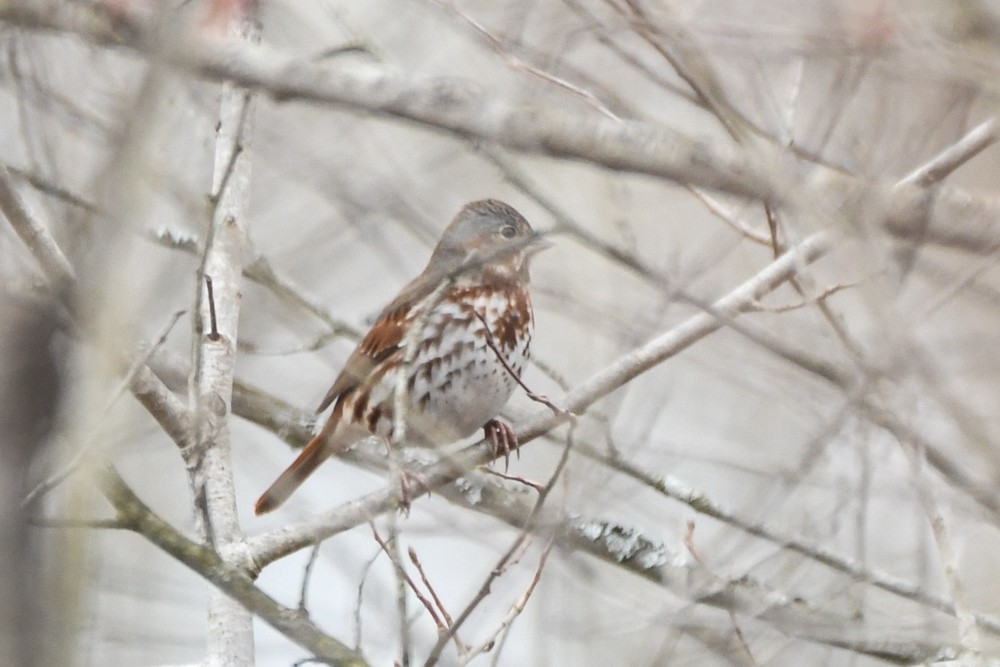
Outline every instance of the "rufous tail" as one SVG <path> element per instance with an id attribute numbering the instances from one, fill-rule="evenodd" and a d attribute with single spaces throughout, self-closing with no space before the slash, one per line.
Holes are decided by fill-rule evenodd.
<path id="1" fill-rule="evenodd" d="M 330 453 L 326 443 L 328 436 L 325 430 L 310 440 L 296 459 L 259 498 L 254 505 L 254 511 L 256 515 L 262 515 L 275 509 L 287 500 L 290 496 L 326 459 Z"/>

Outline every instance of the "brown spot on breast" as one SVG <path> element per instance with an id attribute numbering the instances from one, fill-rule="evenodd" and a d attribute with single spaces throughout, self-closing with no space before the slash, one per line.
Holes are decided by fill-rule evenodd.
<path id="1" fill-rule="evenodd" d="M 505 317 L 497 320 L 493 334 L 501 348 L 510 351 L 516 350 L 523 339 L 530 335 L 531 313 L 526 294 L 523 289 L 509 291 L 506 296 L 509 300 L 510 304 Z"/>
<path id="2" fill-rule="evenodd" d="M 352 420 L 357 423 L 364 423 L 364 413 L 368 404 L 370 396 L 368 389 L 367 388 L 361 390 L 355 395 L 354 400 Z"/>
<path id="3" fill-rule="evenodd" d="M 373 433 L 376 433 L 376 428 L 383 412 L 381 406 L 375 406 L 369 413 L 367 423 L 368 430 Z"/>

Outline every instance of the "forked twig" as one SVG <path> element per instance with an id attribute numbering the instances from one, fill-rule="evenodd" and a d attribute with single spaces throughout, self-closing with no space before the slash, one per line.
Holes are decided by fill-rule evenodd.
<path id="1" fill-rule="evenodd" d="M 421 564 L 416 552 L 411 545 L 408 549 L 408 555 L 411 561 L 417 569 L 423 583 L 432 597 L 434 602 L 441 614 L 448 628 L 453 627 L 453 620 L 451 616 L 447 611 L 437 594 Z M 469 650 L 461 641 L 456 633 L 453 638 L 457 651 L 461 654 L 465 653 Z"/>
<path id="2" fill-rule="evenodd" d="M 402 563 L 396 563 L 396 559 L 390 546 L 383 540 L 374 524 L 370 522 L 369 524 L 372 530 L 373 536 L 376 541 L 382 550 L 397 566 L 399 572 L 407 585 L 421 603 L 428 611 L 438 629 L 440 635 L 447 633 L 449 628 L 442 620 L 438 613 L 434 603 L 425 596 L 402 566 Z M 404 624 L 406 619 L 403 619 Z"/>
<path id="3" fill-rule="evenodd" d="M 466 655 L 462 664 L 466 664 L 481 653 L 497 648 L 492 665 L 497 664 L 511 627 L 516 618 L 524 611 L 531 596 L 536 588 L 555 542 L 555 538 L 551 537 L 543 550 L 531 579 L 525 591 L 521 596 L 511 607 L 507 614 L 491 637 Z"/>

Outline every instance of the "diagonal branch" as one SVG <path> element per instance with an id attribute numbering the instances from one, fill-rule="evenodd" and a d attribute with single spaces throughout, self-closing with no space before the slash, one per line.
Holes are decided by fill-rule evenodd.
<path id="1" fill-rule="evenodd" d="M 829 241 L 825 234 L 817 234 L 784 255 L 748 281 L 714 304 L 714 314 L 701 313 L 622 357 L 578 386 L 555 403 L 575 414 L 580 414 L 603 397 L 709 334 L 724 326 L 725 320 L 753 307 L 754 302 L 796 274 L 800 267 L 815 261 L 829 249 Z M 368 521 L 371 516 L 387 511 L 394 506 L 392 491 L 384 490 L 370 494 L 310 520 L 286 526 L 271 533 L 251 538 L 249 542 L 254 561 L 260 567 L 323 539 Z M 485 441 L 466 449 L 453 460 L 440 462 L 420 472 L 427 491 L 433 490 L 456 479 L 474 467 L 492 460 L 493 448 Z M 570 419 L 567 414 L 554 414 L 546 410 L 525 421 L 516 431 L 519 443 L 523 444 L 546 433 Z"/>
<path id="2" fill-rule="evenodd" d="M 887 573 L 875 570 L 826 548 L 809 542 L 780 527 L 747 519 L 678 479 L 670 476 L 657 476 L 618 456 L 601 454 L 595 446 L 579 443 L 578 451 L 666 497 L 686 505 L 694 511 L 721 521 L 733 527 L 823 564 L 846 575 L 856 581 L 866 583 L 914 602 L 928 606 L 950 615 L 954 615 L 954 607 L 950 601 L 923 588 Z M 311 437 L 307 425 L 311 416 L 252 387 L 238 383 L 234 389 L 234 413 L 270 430 L 293 446 L 300 447 Z M 512 525 L 523 526 L 523 517 L 518 518 L 514 512 L 502 512 L 499 508 L 510 509 L 511 499 L 497 495 L 495 503 L 483 501 L 471 502 L 469 497 L 472 486 L 478 490 L 487 486 L 486 480 L 470 484 L 468 473 L 463 483 L 438 488 L 438 493 L 451 501 L 498 518 L 510 516 Z M 1000 620 L 993 616 L 976 613 L 975 618 L 978 627 L 1000 636 Z M 173 363 L 156 363 L 157 373 L 176 384 L 182 376 Z M 346 457 L 356 464 L 372 466 L 379 463 L 364 456 L 361 451 L 351 451 Z M 818 372 L 819 377 L 836 382 L 848 382 L 847 376 Z M 935 465 L 946 477 L 949 471 L 938 460 Z M 807 370 L 813 366 L 809 360 L 801 360 Z M 929 444 L 920 440 L 919 446 L 926 449 Z M 851 403 L 862 401 L 860 393 Z M 893 424 L 878 424 L 886 429 Z M 911 432 L 900 432 L 910 438 Z M 611 559 L 604 559 L 619 565 Z"/>
<path id="3" fill-rule="evenodd" d="M 21 240 L 32 252 L 55 289 L 65 289 L 75 281 L 74 272 L 69 262 L 56 243 L 47 227 L 41 224 L 29 209 L 21 196 L 17 193 L 16 186 L 7 167 L 0 165 L 0 208 Z"/>

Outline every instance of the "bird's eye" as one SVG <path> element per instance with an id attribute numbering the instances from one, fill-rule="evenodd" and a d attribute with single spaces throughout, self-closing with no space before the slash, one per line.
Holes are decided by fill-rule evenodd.
<path id="1" fill-rule="evenodd" d="M 500 229 L 500 234 L 505 238 L 510 239 L 516 237 L 517 231 L 515 227 L 511 225 L 507 225 Z"/>

